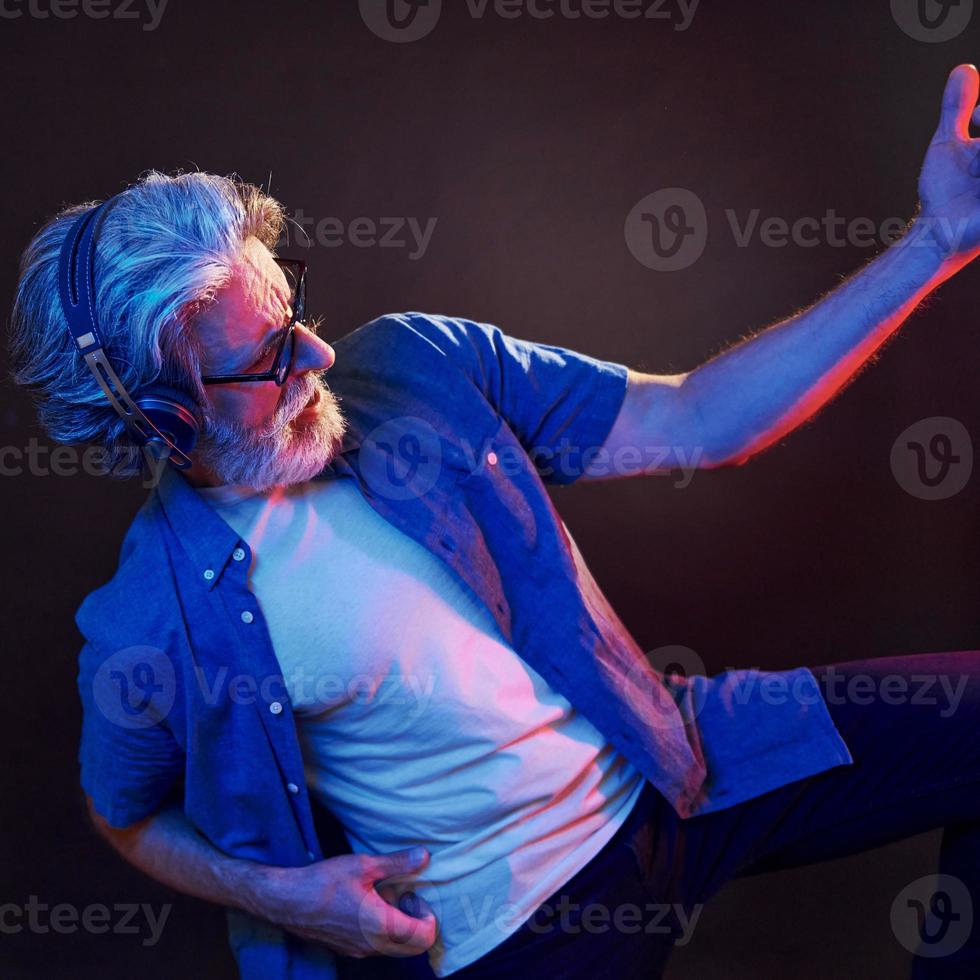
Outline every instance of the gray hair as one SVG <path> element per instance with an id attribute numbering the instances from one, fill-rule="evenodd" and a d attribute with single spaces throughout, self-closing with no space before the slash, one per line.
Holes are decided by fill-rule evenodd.
<path id="1" fill-rule="evenodd" d="M 258 188 L 237 178 L 194 172 L 170 176 L 151 170 L 120 196 L 103 223 L 96 248 L 95 279 L 98 324 L 108 357 L 131 396 L 153 383 L 165 383 L 184 390 L 200 407 L 207 404 L 200 376 L 201 349 L 191 324 L 195 315 L 211 303 L 229 279 L 246 239 L 253 235 L 272 250 L 278 241 L 286 218 L 281 204 Z M 61 246 L 75 219 L 98 202 L 67 207 L 40 228 L 22 255 L 8 343 L 14 382 L 29 389 L 42 427 L 53 441 L 69 444 L 92 442 L 104 448 L 104 464 L 115 477 L 128 477 L 140 473 L 141 458 L 121 418 L 115 413 L 70 337 L 59 294 L 58 271 Z"/>

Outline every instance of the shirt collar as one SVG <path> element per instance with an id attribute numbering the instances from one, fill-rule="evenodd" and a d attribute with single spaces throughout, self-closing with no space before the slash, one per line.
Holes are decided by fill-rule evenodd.
<path id="1" fill-rule="evenodd" d="M 201 577 L 200 581 L 209 589 L 214 587 L 235 548 L 242 547 L 250 559 L 250 550 L 237 533 L 195 490 L 175 467 L 168 465 L 163 471 L 157 487 L 157 494 L 165 515 L 185 551 Z"/>
<path id="2" fill-rule="evenodd" d="M 251 550 L 248 544 L 192 486 L 176 467 L 168 464 L 164 469 L 157 486 L 158 498 L 167 519 L 201 577 L 201 581 L 209 591 L 215 586 L 234 551 L 240 547 L 245 554 L 235 556 L 244 562 L 247 569 L 251 564 Z M 345 442 L 344 449 L 314 479 L 337 477 L 356 477 L 356 473 L 343 454 L 350 450 Z"/>

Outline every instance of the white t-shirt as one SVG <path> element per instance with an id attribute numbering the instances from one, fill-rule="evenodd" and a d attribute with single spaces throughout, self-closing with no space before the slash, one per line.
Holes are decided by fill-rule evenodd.
<path id="1" fill-rule="evenodd" d="M 432 854 L 428 867 L 400 890 L 413 890 L 433 906 L 440 932 L 428 955 L 434 973 L 443 977 L 475 961 L 511 934 L 602 848 L 624 821 L 642 790 L 643 775 L 506 643 L 489 611 L 439 558 L 379 515 L 362 496 L 354 479 L 340 478 L 299 484 L 261 495 L 233 485 L 198 490 L 252 549 L 250 584 L 265 617 L 297 721 L 309 790 L 340 820 L 353 852 L 383 853 L 421 844 Z"/>

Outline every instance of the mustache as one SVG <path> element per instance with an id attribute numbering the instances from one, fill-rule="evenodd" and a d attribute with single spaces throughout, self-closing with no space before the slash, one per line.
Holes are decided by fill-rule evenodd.
<path id="1" fill-rule="evenodd" d="M 280 404 L 268 426 L 259 431 L 260 436 L 270 438 L 279 433 L 298 417 L 318 390 L 325 395 L 327 388 L 321 373 L 308 373 L 288 386 Z"/>
<path id="2" fill-rule="evenodd" d="M 280 403 L 272 417 L 265 425 L 257 428 L 245 426 L 239 421 L 219 421 L 211 412 L 206 413 L 206 434 L 220 442 L 231 441 L 268 440 L 277 437 L 303 410 L 318 389 L 325 395 L 328 390 L 321 373 L 308 373 L 286 385 Z"/>
<path id="3" fill-rule="evenodd" d="M 262 493 L 273 486 L 305 481 L 323 468 L 340 446 L 346 423 L 335 404 L 335 397 L 318 372 L 291 378 L 283 387 L 277 407 L 264 425 L 246 424 L 238 419 L 208 418 L 198 446 L 198 454 L 201 461 L 213 471 L 218 483 L 242 484 Z M 325 407 L 314 423 L 302 428 L 293 428 L 291 424 L 318 390 Z"/>

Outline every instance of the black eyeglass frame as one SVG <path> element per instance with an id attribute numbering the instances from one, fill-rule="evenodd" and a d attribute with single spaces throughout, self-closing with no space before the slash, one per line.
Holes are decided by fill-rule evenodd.
<path id="1" fill-rule="evenodd" d="M 290 267 L 295 270 L 296 284 L 293 300 L 293 312 L 291 320 L 284 332 L 271 367 L 267 372 L 221 375 L 202 375 L 201 380 L 204 385 L 273 381 L 281 387 L 289 376 L 295 356 L 295 326 L 305 318 L 306 294 L 306 261 L 298 259 L 288 259 L 275 257 L 274 261 L 281 267 Z M 287 357 L 283 356 L 288 345 L 289 351 Z"/>

